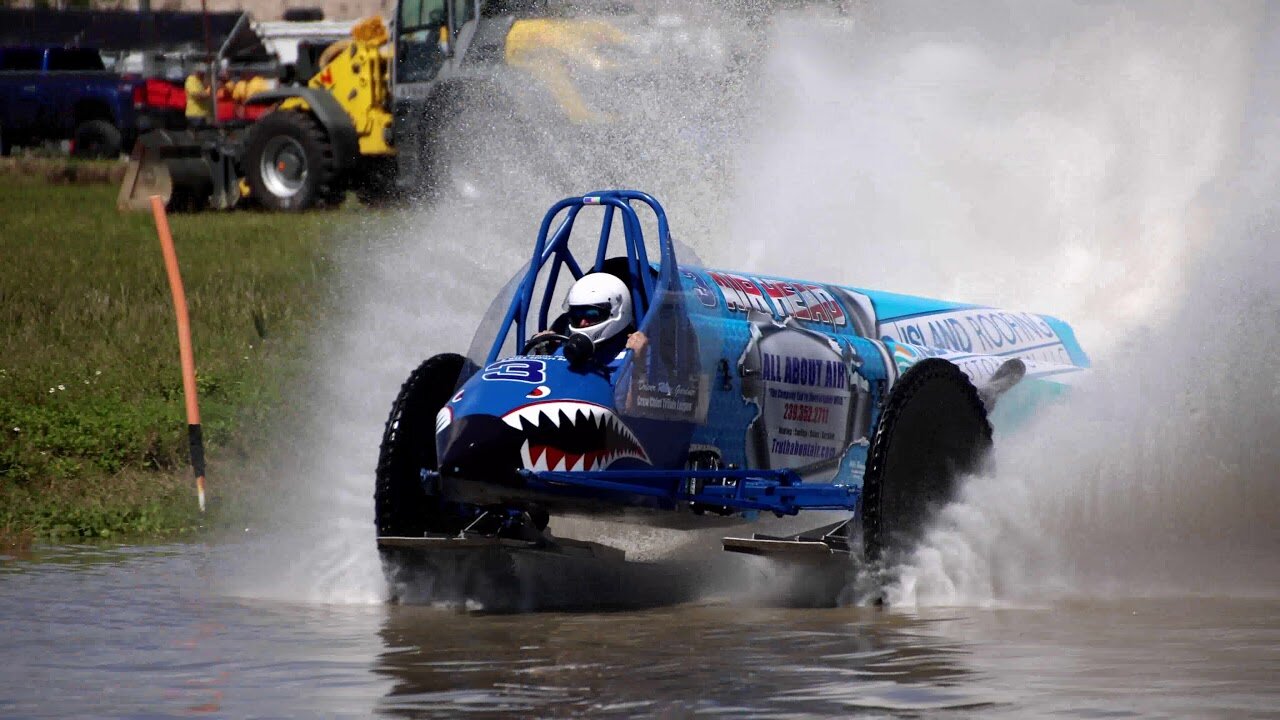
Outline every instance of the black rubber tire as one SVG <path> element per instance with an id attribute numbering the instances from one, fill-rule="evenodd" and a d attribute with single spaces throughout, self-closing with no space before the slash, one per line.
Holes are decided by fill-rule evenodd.
<path id="1" fill-rule="evenodd" d="M 250 128 L 245 147 L 243 166 L 252 197 L 266 209 L 286 211 L 302 211 L 322 204 L 333 205 L 340 204 L 345 194 L 345 184 L 337 169 L 337 162 L 333 146 L 320 122 L 307 112 L 291 110 L 276 110 L 262 117 Z M 278 138 L 286 138 L 295 142 L 303 149 L 306 176 L 296 193 L 286 194 L 274 190 L 262 174 L 263 157 L 272 141 Z"/>
<path id="2" fill-rule="evenodd" d="M 81 122 L 75 129 L 73 134 L 74 144 L 72 153 L 75 157 L 87 159 L 111 159 L 120 156 L 122 145 L 122 136 L 120 130 L 109 121 L 98 119 Z"/>
<path id="3" fill-rule="evenodd" d="M 359 169 L 351 184 L 353 190 L 361 203 L 375 207 L 381 207 L 393 204 L 400 200 L 396 178 L 396 159 L 392 157 L 367 157 L 362 159 Z"/>
<path id="4" fill-rule="evenodd" d="M 376 475 L 375 498 L 375 522 L 379 536 L 421 537 L 426 533 L 456 533 L 462 529 L 463 521 L 423 489 L 419 475 L 423 469 L 436 470 L 435 425 L 436 415 L 453 394 L 462 371 L 474 366 L 464 356 L 448 353 L 431 357 L 414 370 L 402 386 L 387 421 L 380 449 Z"/>
<path id="5" fill-rule="evenodd" d="M 975 387 L 958 367 L 942 359 L 929 358 L 909 368 L 891 389 L 869 449 L 862 500 L 864 558 L 871 564 L 890 565 L 915 546 L 934 514 L 955 497 L 958 478 L 976 468 L 992 445 L 992 429 Z"/>
<path id="6" fill-rule="evenodd" d="M 4 129 L 2 124 L 0 124 L 0 157 L 6 157 L 10 155 L 12 151 L 12 147 L 11 139 Z"/>

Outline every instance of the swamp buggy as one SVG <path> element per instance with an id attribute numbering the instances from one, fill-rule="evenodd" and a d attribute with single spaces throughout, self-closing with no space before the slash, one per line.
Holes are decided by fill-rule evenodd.
<path id="1" fill-rule="evenodd" d="M 375 492 L 377 543 L 392 574 L 422 558 L 480 554 L 485 568 L 531 553 L 563 564 L 620 561 L 622 552 L 599 544 L 553 537 L 547 527 L 553 515 L 585 515 L 679 529 L 740 525 L 810 511 L 835 511 L 839 521 L 799 533 L 723 538 L 724 551 L 851 567 L 850 554 L 884 567 L 918 540 L 932 514 L 954 496 L 960 477 L 975 469 L 992 442 L 990 415 L 998 399 L 1015 414 L 1062 391 L 1063 379 L 1089 366 L 1070 326 L 1052 317 L 767 275 L 708 269 L 678 258 L 663 207 L 648 194 L 620 189 L 564 199 L 551 207 L 542 221 L 530 261 L 496 298 L 469 354 L 436 354 L 411 373 L 394 401 L 380 449 Z M 583 336 L 563 336 L 554 352 L 533 355 L 538 331 L 561 329 L 553 313 L 571 282 L 592 271 L 615 274 L 630 290 L 637 328 L 649 339 L 643 349 L 602 358 Z M 574 232 L 582 216 L 602 215 L 598 232 Z"/>

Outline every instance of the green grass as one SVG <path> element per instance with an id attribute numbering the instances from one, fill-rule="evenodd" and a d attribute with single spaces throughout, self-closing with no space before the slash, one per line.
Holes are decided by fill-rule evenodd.
<path id="1" fill-rule="evenodd" d="M 115 187 L 103 184 L 51 186 L 40 178 L 0 177 L 0 537 L 93 537 L 181 532 L 199 524 L 187 455 L 186 423 L 174 312 L 157 236 L 149 213 L 121 214 L 115 210 Z M 170 218 L 189 306 L 206 451 L 211 463 L 234 462 L 252 451 L 252 435 L 281 407 L 282 389 L 298 366 L 308 332 L 330 301 L 326 283 L 333 272 L 332 251 L 341 234 L 334 228 L 358 222 L 359 209 L 293 215 L 244 212 L 174 215 Z"/>

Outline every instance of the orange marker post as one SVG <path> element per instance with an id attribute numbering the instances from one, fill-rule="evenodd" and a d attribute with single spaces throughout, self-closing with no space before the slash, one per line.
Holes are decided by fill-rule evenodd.
<path id="1" fill-rule="evenodd" d="M 189 436 L 191 462 L 196 479 L 199 508 L 202 513 L 205 509 L 205 465 L 198 407 L 196 378 L 187 307 L 175 249 L 162 198 L 152 194 L 150 201 L 163 255 L 176 313 L 179 344 Z"/>

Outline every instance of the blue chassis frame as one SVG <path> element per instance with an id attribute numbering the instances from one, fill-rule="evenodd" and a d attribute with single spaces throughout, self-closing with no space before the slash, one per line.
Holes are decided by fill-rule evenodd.
<path id="1" fill-rule="evenodd" d="M 530 490 L 554 494 L 580 495 L 582 491 L 599 491 L 652 499 L 665 509 L 674 510 L 684 505 L 724 508 L 748 517 L 767 511 L 780 517 L 798 514 L 802 510 L 859 510 L 862 488 L 839 484 L 806 482 L 792 469 L 746 469 L 730 468 L 706 470 L 678 469 L 573 472 L 517 470 L 517 475 Z M 641 201 L 648 205 L 657 218 L 661 259 L 659 284 L 673 278 L 677 266 L 666 214 L 660 203 L 647 193 L 629 190 L 595 192 L 562 200 L 550 207 L 541 224 L 531 264 L 507 310 L 485 364 L 496 362 L 513 323 L 516 327 L 516 347 L 523 347 L 526 339 L 526 325 L 538 274 L 548 260 L 557 257 L 548 278 L 548 288 L 554 287 L 563 263 L 577 279 L 584 274 L 567 246 L 578 212 L 585 206 L 603 206 L 605 210 L 594 269 L 598 270 L 604 263 L 615 211 L 621 212 L 629 268 L 642 282 L 632 289 L 634 307 L 649 307 L 655 296 L 652 276 L 639 270 L 649 265 L 641 224 L 630 201 Z M 423 472 L 422 481 L 429 493 L 439 486 L 439 472 Z M 552 294 L 547 291 L 539 307 L 539 322 L 545 327 Z M 548 234 L 556 217 L 568 208 L 568 214 L 549 239 Z M 720 481 L 714 485 L 703 484 L 696 490 L 698 480 Z"/>
<path id="2" fill-rule="evenodd" d="M 595 490 L 656 499 L 664 509 L 673 510 L 683 504 L 726 508 L 746 515 L 761 512 L 771 512 L 778 516 L 796 515 L 801 510 L 858 510 L 861 488 L 834 484 L 805 482 L 791 469 L 765 470 L 724 469 L 714 470 L 646 470 L 577 472 L 520 470 L 516 472 L 529 489 L 552 494 L 577 494 L 582 490 Z M 422 474 L 424 488 L 433 493 L 440 478 L 439 472 L 429 471 Z M 722 481 L 719 485 L 703 485 L 700 491 L 688 491 L 688 483 L 699 479 Z"/>

